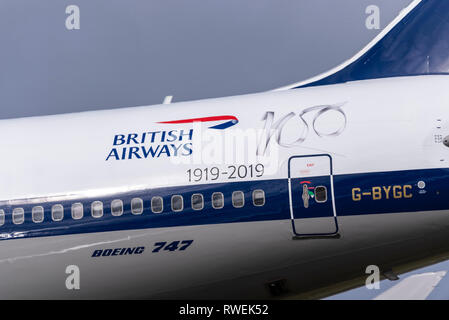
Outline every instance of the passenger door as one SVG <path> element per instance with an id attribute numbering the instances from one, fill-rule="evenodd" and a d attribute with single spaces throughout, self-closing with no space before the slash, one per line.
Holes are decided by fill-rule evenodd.
<path id="1" fill-rule="evenodd" d="M 338 234 L 338 223 L 336 214 L 333 185 L 332 160 L 331 156 L 326 154 L 319 155 L 294 156 L 289 159 L 289 171 L 288 176 L 290 209 L 293 231 L 296 236 L 303 237 L 330 236 Z"/>

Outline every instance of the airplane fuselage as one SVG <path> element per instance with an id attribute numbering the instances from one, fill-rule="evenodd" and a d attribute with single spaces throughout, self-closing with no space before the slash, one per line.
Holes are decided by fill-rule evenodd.
<path id="1" fill-rule="evenodd" d="M 0 298 L 266 298 L 299 294 L 303 295 L 347 281 L 364 278 L 367 265 L 377 265 L 384 271 L 410 265 L 419 260 L 428 261 L 445 255 L 449 248 L 449 149 L 442 142 L 449 132 L 447 115 L 449 76 L 420 76 L 354 82 L 335 85 L 164 105 L 0 121 L 2 159 L 0 193 Z M 79 269 L 79 288 L 67 288 L 68 265 Z"/>

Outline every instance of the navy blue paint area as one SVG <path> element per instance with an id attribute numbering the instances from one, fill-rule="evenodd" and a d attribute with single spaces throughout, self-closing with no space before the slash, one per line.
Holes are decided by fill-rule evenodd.
<path id="1" fill-rule="evenodd" d="M 210 127 L 210 129 L 221 129 L 219 130 L 225 129 L 234 125 L 238 123 L 238 121 L 236 120 L 232 120 L 215 126 Z"/>
<path id="2" fill-rule="evenodd" d="M 295 178 L 291 179 L 291 190 L 293 214 L 294 220 L 292 220 L 292 225 L 293 231 L 296 236 L 310 236 L 333 235 L 338 233 L 338 222 L 336 217 L 334 217 L 331 180 L 330 176 L 316 177 L 303 179 L 301 178 Z M 305 219 L 308 218 L 328 218 L 330 224 L 319 224 L 311 230 L 309 230 L 300 224 L 302 220 L 297 219 Z M 318 199 L 315 192 L 317 187 L 326 189 L 325 193 L 326 195 L 325 199 Z M 307 189 L 308 198 L 304 199 L 305 185 Z"/>
<path id="3" fill-rule="evenodd" d="M 295 88 L 335 84 L 352 81 L 390 77 L 435 74 L 449 74 L 449 1 L 435 0 L 423 0 L 386 35 L 360 58 L 341 70 L 320 80 Z"/>
<path id="4" fill-rule="evenodd" d="M 290 215 L 288 209 L 288 187 L 287 180 L 270 180 L 269 182 L 265 181 L 225 183 L 202 185 L 194 185 L 146 190 L 131 193 L 119 194 L 110 197 L 91 199 L 76 199 L 69 201 L 62 201 L 42 203 L 30 205 L 1 207 L 5 212 L 5 225 L 0 227 L 0 240 L 15 238 L 72 234 L 124 230 L 198 225 L 288 219 Z M 264 206 L 254 206 L 252 202 L 252 192 L 257 189 L 264 189 L 267 200 Z M 124 204 L 124 212 L 122 216 L 112 216 L 110 212 L 110 202 L 115 199 L 121 199 Z M 33 223 L 31 216 L 32 206 L 40 205 L 44 207 L 44 223 Z M 22 207 L 25 211 L 25 223 L 15 226 L 12 221 L 12 210 L 17 207 Z M 234 208 L 232 204 L 232 191 L 244 191 L 245 197 L 245 206 L 241 208 Z M 140 215 L 132 215 L 131 210 L 131 199 L 137 197 L 142 198 L 144 203 L 144 212 Z M 184 209 L 179 212 L 171 212 L 171 195 L 182 195 L 184 199 Z M 98 200 L 104 202 L 104 215 L 100 218 L 92 218 L 91 213 L 91 203 Z M 51 207 L 55 204 L 62 204 L 64 208 L 64 217 L 62 221 L 51 221 Z M 195 193 L 201 193 L 204 197 L 204 210 L 192 210 L 191 205 L 191 196 Z M 152 196 L 162 196 L 164 208 L 162 213 L 154 214 L 150 209 Z M 84 218 L 77 220 L 71 218 L 71 205 L 77 202 L 83 203 L 84 209 Z M 222 192 L 224 196 L 224 206 L 221 210 L 212 208 L 211 198 L 213 192 Z"/>
<path id="5" fill-rule="evenodd" d="M 295 219 L 309 218 L 316 217 L 314 218 L 323 217 L 333 217 L 333 210 L 331 192 L 330 176 L 323 176 L 325 177 L 301 178 L 293 178 L 291 181 L 293 215 Z M 307 209 L 305 208 L 303 198 L 303 185 L 301 182 L 307 181 L 308 190 L 314 193 L 314 188 L 318 186 L 324 186 L 327 190 L 327 201 L 322 203 L 317 202 L 314 195 L 309 197 Z"/>
<path id="6" fill-rule="evenodd" d="M 108 197 L 92 199 L 73 199 L 69 201 L 52 201 L 50 197 L 46 203 L 37 203 L 18 206 L 2 205 L 0 209 L 5 210 L 5 224 L 0 227 L 0 239 L 8 239 L 125 230 L 229 223 L 280 220 L 290 220 L 288 179 L 270 180 L 252 181 L 183 186 L 146 190 L 130 193 L 118 194 Z M 443 210 L 449 210 L 449 169 L 425 169 L 404 171 L 334 175 L 334 192 L 337 217 L 345 216 Z M 299 222 L 301 218 L 330 217 L 332 198 L 328 191 L 328 199 L 326 203 L 314 203 L 314 199 L 310 199 L 309 208 L 300 208 L 300 197 L 294 205 L 300 210 L 295 215 Z M 171 195 L 180 194 L 184 197 L 184 210 L 180 212 L 172 212 L 170 206 Z M 150 204 L 152 196 L 162 196 L 164 203 L 164 213 L 156 214 L 151 212 Z M 144 212 L 140 215 L 131 214 L 130 202 L 135 196 L 144 199 Z M 124 212 L 122 216 L 112 216 L 110 212 L 110 202 L 114 199 L 121 199 L 124 203 Z M 17 206 L 25 209 L 25 223 L 16 226 L 12 222 L 12 210 Z M 31 210 L 36 204 L 44 207 L 44 223 L 33 223 L 31 219 Z M 191 196 L 195 193 L 202 193 L 205 201 L 204 210 L 191 210 Z M 264 189 L 266 197 L 265 206 L 254 206 L 252 202 L 252 192 L 257 189 Z M 212 208 L 211 198 L 212 192 L 223 192 L 225 201 L 224 206 L 221 210 Z M 72 219 L 70 208 L 76 201 L 84 204 L 84 217 L 79 220 Z M 104 215 L 100 218 L 92 218 L 90 206 L 93 201 L 102 201 L 104 205 Z M 64 208 L 64 219 L 60 221 L 51 221 L 51 207 L 55 204 L 62 204 Z M 233 208 L 232 203 L 232 192 L 241 190 L 245 195 L 245 205 L 241 208 Z M 383 190 L 381 197 L 371 195 L 363 196 L 358 200 L 354 200 L 354 188 L 360 189 L 356 196 L 363 192 L 372 192 L 373 187 Z M 329 176 L 308 178 L 313 186 L 327 185 Z M 299 192 L 296 179 L 292 179 L 293 194 Z M 420 181 L 425 182 L 425 187 L 418 187 Z M 396 197 L 392 192 L 396 185 Z M 390 188 L 388 194 L 384 190 Z"/>
<path id="7" fill-rule="evenodd" d="M 428 211 L 435 210 L 444 210 L 449 208 L 449 169 L 429 169 L 425 170 L 415 170 L 377 173 L 355 174 L 339 176 L 334 176 L 334 187 L 336 191 L 335 196 L 337 216 L 342 216 L 368 214 L 406 212 Z M 372 195 L 362 196 L 359 201 L 353 201 L 353 189 L 358 188 L 365 192 L 372 192 L 373 187 L 381 187 L 381 198 L 377 200 Z M 425 182 L 425 187 L 421 189 L 417 186 L 420 181 Z M 404 196 L 404 186 L 412 186 L 411 189 L 406 187 Z M 397 191 L 395 196 L 393 189 L 396 186 Z M 385 190 L 391 187 L 387 197 L 387 193 Z M 356 198 L 359 193 L 355 192 Z"/>

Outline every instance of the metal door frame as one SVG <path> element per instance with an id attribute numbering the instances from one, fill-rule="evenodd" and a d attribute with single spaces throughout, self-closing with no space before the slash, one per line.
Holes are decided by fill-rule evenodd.
<path id="1" fill-rule="evenodd" d="M 334 191 L 333 174 L 333 160 L 330 154 L 314 154 L 312 155 L 307 155 L 291 156 L 288 161 L 288 180 L 289 200 L 289 204 L 291 220 L 294 235 L 300 237 L 324 237 L 335 236 L 339 234 L 339 229 L 336 211 Z M 291 176 L 290 167 L 291 169 L 291 160 L 297 158 L 307 158 L 322 157 L 324 156 L 330 158 L 330 182 L 331 190 L 330 194 L 331 194 L 333 214 L 335 225 L 335 231 L 330 233 L 310 233 L 300 234 L 296 232 L 295 225 L 295 221 L 293 209 L 292 199 Z"/>

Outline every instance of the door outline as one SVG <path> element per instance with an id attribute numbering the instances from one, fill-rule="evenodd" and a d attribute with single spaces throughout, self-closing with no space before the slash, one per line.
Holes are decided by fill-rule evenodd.
<path id="1" fill-rule="evenodd" d="M 289 204 L 291 220 L 293 232 L 295 236 L 302 237 L 330 237 L 338 235 L 339 229 L 336 211 L 334 191 L 333 174 L 333 160 L 330 154 L 315 154 L 313 155 L 305 155 L 291 156 L 288 161 L 288 182 L 289 200 Z M 291 175 L 290 168 L 291 170 L 291 160 L 297 158 L 303 158 L 324 157 L 322 156 L 328 157 L 330 161 L 330 174 L 329 176 L 330 180 L 331 192 L 330 190 L 332 204 L 333 216 L 335 224 L 335 231 L 328 233 L 309 233 L 301 234 L 296 232 L 292 198 Z"/>

